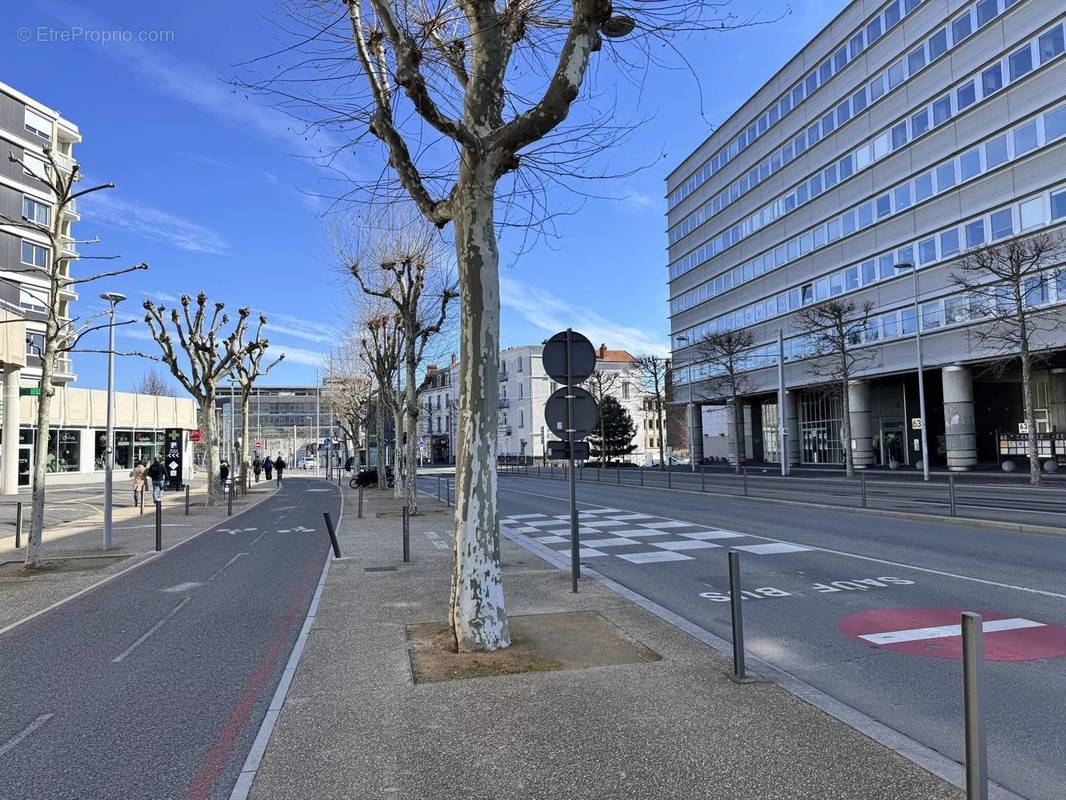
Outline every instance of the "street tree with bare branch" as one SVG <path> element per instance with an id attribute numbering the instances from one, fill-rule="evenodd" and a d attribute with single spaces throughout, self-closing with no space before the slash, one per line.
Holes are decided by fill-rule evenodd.
<path id="1" fill-rule="evenodd" d="M 154 368 L 147 369 L 140 379 L 133 385 L 132 389 L 134 393 L 152 396 L 163 397 L 172 397 L 176 394 L 173 385 L 168 381 L 164 375 Z"/>
<path id="2" fill-rule="evenodd" d="M 670 364 L 669 360 L 655 354 L 647 354 L 636 357 L 636 365 L 638 369 L 644 395 L 652 401 L 657 420 L 659 459 L 660 469 L 666 469 L 665 454 L 666 425 L 665 420 L 665 404 L 668 376 L 670 372 Z"/>
<path id="3" fill-rule="evenodd" d="M 1025 422 L 1028 426 L 1027 447 L 1030 465 L 1030 482 L 1036 486 L 1041 480 L 1032 374 L 1033 367 L 1046 357 L 1050 347 L 1049 334 L 1063 327 L 1061 313 L 1047 307 L 1050 283 L 1061 271 L 1066 260 L 1066 244 L 1060 234 L 1038 233 L 963 253 L 952 276 L 952 282 L 965 293 L 968 303 L 955 310 L 968 318 L 982 319 L 986 322 L 973 328 L 976 346 L 994 359 L 990 371 L 999 375 L 1016 363 L 1020 368 Z"/>
<path id="4" fill-rule="evenodd" d="M 264 346 L 260 341 L 245 342 L 244 337 L 251 312 L 247 307 L 239 309 L 237 319 L 228 334 L 223 331 L 231 322 L 223 303 L 217 301 L 209 310 L 207 294 L 200 292 L 194 301 L 186 294 L 180 298 L 181 311 L 172 308 L 168 318 L 166 306 L 148 300 L 144 302 L 145 320 L 152 337 L 161 350 L 161 359 L 175 378 L 200 405 L 203 436 L 206 446 L 206 459 L 209 505 L 218 502 L 221 496 L 218 481 L 219 434 L 214 413 L 218 382 L 236 369 L 236 364 Z"/>
<path id="5" fill-rule="evenodd" d="M 54 200 L 45 220 L 0 214 L 0 224 L 40 236 L 48 242 L 46 260 L 43 265 L 7 269 L 13 272 L 26 272 L 48 283 L 43 289 L 29 289 L 45 308 L 44 333 L 36 354 L 40 360 L 40 394 L 37 405 L 36 436 L 32 474 L 31 519 L 25 562 L 31 568 L 39 567 L 44 554 L 42 542 L 52 398 L 55 393 L 53 382 L 63 357 L 73 352 L 101 352 L 96 350 L 80 350 L 79 345 L 85 335 L 108 328 L 109 310 L 100 311 L 83 319 L 69 316 L 69 304 L 78 285 L 147 269 L 146 263 L 97 272 L 81 277 L 71 277 L 70 264 L 74 259 L 111 261 L 116 257 L 78 255 L 78 246 L 96 242 L 79 242 L 70 237 L 70 215 L 79 199 L 114 187 L 113 182 L 76 189 L 82 177 L 78 163 L 60 164 L 51 147 L 45 147 L 45 158 L 39 170 L 28 167 L 11 152 L 8 160 L 22 166 L 27 180 Z"/>
<path id="6" fill-rule="evenodd" d="M 275 359 L 264 365 L 264 359 L 270 344 L 263 336 L 263 329 L 267 323 L 267 316 L 260 313 L 254 337 L 246 344 L 238 339 L 238 351 L 243 354 L 233 361 L 234 368 L 231 374 L 236 377 L 240 390 L 240 401 L 242 425 L 240 466 L 238 477 L 243 484 L 247 479 L 247 471 L 250 464 L 249 440 L 250 436 L 250 401 L 253 388 L 259 378 L 266 375 L 285 358 L 284 352 Z"/>
<path id="7" fill-rule="evenodd" d="M 400 325 L 403 390 L 400 399 L 405 443 L 402 464 L 403 489 L 409 512 L 417 515 L 417 445 L 422 383 L 417 376 L 430 340 L 442 333 L 451 302 L 459 296 L 447 270 L 447 256 L 434 229 L 419 219 L 401 227 L 375 230 L 369 242 L 350 257 L 348 268 L 363 293 L 391 306 Z"/>
<path id="8" fill-rule="evenodd" d="M 378 179 L 358 185 L 355 200 L 389 205 L 405 194 L 432 225 L 452 228 L 461 298 L 454 564 L 449 618 L 459 652 L 508 647 L 509 637 L 501 582 L 496 464 L 499 387 L 497 378 L 500 302 L 498 228 L 548 222 L 556 212 L 542 190 L 579 177 L 596 177 L 583 164 L 626 136 L 630 128 L 588 105 L 591 117 L 562 128 L 583 90 L 593 57 L 616 38 L 632 35 L 628 42 L 606 49 L 618 67 L 636 77 L 659 57 L 663 41 L 679 31 L 728 29 L 736 21 L 717 16 L 721 3 L 677 0 L 635 0 L 617 15 L 608 0 L 446 0 L 428 5 L 420 0 L 289 0 L 292 23 L 300 28 L 300 42 L 269 58 L 287 62 L 263 79 L 243 82 L 246 88 L 271 95 L 286 111 L 351 142 L 370 143 L 391 167 Z"/>
<path id="9" fill-rule="evenodd" d="M 362 445 L 363 432 L 371 415 L 370 408 L 373 391 L 373 376 L 362 353 L 362 344 L 352 335 L 347 335 L 338 349 L 331 357 L 328 377 L 325 384 L 323 398 L 327 408 L 353 450 L 357 452 Z"/>
<path id="10" fill-rule="evenodd" d="M 872 353 L 858 349 L 869 323 L 870 314 L 875 304 L 871 300 L 858 305 L 850 300 L 830 300 L 804 308 L 794 315 L 795 328 L 805 337 L 808 351 L 813 358 L 811 369 L 814 374 L 833 381 L 842 401 L 842 423 L 841 442 L 845 456 L 845 470 L 848 477 L 854 477 L 854 457 L 852 442 L 848 386 L 858 367 L 873 358 Z"/>
<path id="11" fill-rule="evenodd" d="M 753 335 L 749 329 L 710 333 L 695 344 L 700 360 L 708 366 L 708 376 L 704 384 L 704 395 L 709 399 L 728 402 L 732 406 L 734 429 L 733 433 L 735 461 L 735 470 L 738 474 L 742 468 L 744 437 L 744 421 L 739 398 L 750 390 L 751 384 L 746 371 L 751 368 L 747 357 L 754 344 Z"/>
<path id="12" fill-rule="evenodd" d="M 583 385 L 596 402 L 598 408 L 602 408 L 605 398 L 612 395 L 620 379 L 620 372 L 596 368 Z M 601 442 L 606 441 L 606 435 L 604 414 L 599 414 L 599 433 Z"/>
<path id="13" fill-rule="evenodd" d="M 362 319 L 365 334 L 361 336 L 360 344 L 363 358 L 376 383 L 374 413 L 376 430 L 378 487 L 381 491 L 387 489 L 385 451 L 385 420 L 384 413 L 386 409 L 393 411 L 395 419 L 399 420 L 399 410 L 402 406 L 395 388 L 395 380 L 400 368 L 403 338 L 401 321 L 396 314 L 385 313 L 379 310 L 377 314 L 369 314 Z M 397 438 L 400 428 L 395 427 Z"/>

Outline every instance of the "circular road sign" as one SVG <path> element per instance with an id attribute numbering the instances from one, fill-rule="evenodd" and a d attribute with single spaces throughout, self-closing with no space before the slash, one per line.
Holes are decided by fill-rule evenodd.
<path id="1" fill-rule="evenodd" d="M 598 425 L 598 410 L 594 398 L 585 390 L 579 387 L 572 388 L 562 387 L 554 392 L 547 400 L 545 406 L 545 421 L 552 433 L 565 441 L 567 437 L 567 393 L 573 391 L 573 441 L 584 440 Z"/>
<path id="2" fill-rule="evenodd" d="M 564 385 L 568 383 L 578 384 L 587 379 L 595 369 L 596 361 L 596 352 L 590 341 L 583 335 L 575 331 L 562 331 L 551 337 L 544 345 L 542 359 L 544 369 L 553 380 Z M 570 337 L 571 363 L 571 373 L 568 381 L 567 368 L 567 339 L 568 333 Z"/>
<path id="3" fill-rule="evenodd" d="M 846 616 L 837 625 L 842 633 L 867 645 L 919 656 L 960 660 L 962 656 L 961 609 L 947 608 L 896 608 L 867 611 Z M 1031 661 L 1066 656 L 1066 628 L 1022 617 L 981 610 L 985 658 L 992 661 Z"/>

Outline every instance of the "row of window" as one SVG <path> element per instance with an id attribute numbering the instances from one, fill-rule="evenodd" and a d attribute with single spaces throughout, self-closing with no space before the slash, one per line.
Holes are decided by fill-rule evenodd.
<path id="1" fill-rule="evenodd" d="M 47 143 L 51 143 L 53 125 L 52 120 L 29 107 L 25 107 L 24 127 L 27 132 L 42 140 Z"/>
<path id="2" fill-rule="evenodd" d="M 23 208 L 22 215 L 25 220 L 44 226 L 49 226 L 51 217 L 51 209 L 50 205 L 27 195 L 23 195 Z"/>
<path id="3" fill-rule="evenodd" d="M 708 299 L 731 289 L 743 282 L 748 281 L 905 210 L 951 188 L 966 182 L 1066 135 L 1066 103 L 1032 118 L 1010 130 L 992 137 L 962 153 L 817 226 L 692 290 L 697 298 L 703 292 Z M 672 300 L 671 312 L 677 314 Z"/>
<path id="4" fill-rule="evenodd" d="M 1006 86 L 1056 58 L 1066 50 L 1066 40 L 1063 23 L 1057 23 L 997 62 L 975 73 L 936 99 L 870 138 L 839 161 L 805 179 L 745 219 L 711 237 L 709 241 L 671 265 L 671 278 L 684 273 L 833 187 L 840 181 L 870 167 L 961 112 L 991 96 Z M 797 156 L 802 141 L 817 141 L 817 124 L 796 139 Z M 671 231 L 671 245 L 675 240 L 672 235 L 679 227 Z M 793 142 L 785 146 L 791 151 Z"/>
<path id="5" fill-rule="evenodd" d="M 759 323 L 804 307 L 896 277 L 901 269 L 908 269 L 915 264 L 922 268 L 954 257 L 964 250 L 977 247 L 1066 218 L 1066 189 L 1058 189 L 1028 198 L 1014 204 L 962 222 L 824 276 L 700 324 L 679 334 L 694 342 L 712 333 L 737 329 Z"/>
<path id="6" fill-rule="evenodd" d="M 724 145 L 710 157 L 668 196 L 668 207 L 672 208 L 708 180 L 770 128 L 786 116 L 815 91 L 826 83 L 885 33 L 899 23 L 902 16 L 911 13 L 923 0 L 892 0 L 882 11 L 857 31 L 833 54 L 782 95 L 745 130 L 730 142 Z M 1000 3 L 1011 5 L 1018 0 L 981 0 L 985 7 L 984 16 L 992 12 L 990 19 L 1000 12 Z"/>
<path id="7" fill-rule="evenodd" d="M 942 27 L 910 52 L 878 74 L 851 96 L 823 115 L 795 137 L 754 166 L 744 175 L 693 211 L 668 231 L 668 242 L 672 245 L 778 171 L 850 120 L 923 69 L 973 33 L 975 20 L 983 19 L 977 9 L 982 3 L 975 3 L 951 24 Z M 1000 8 L 993 1 L 997 15 Z"/>

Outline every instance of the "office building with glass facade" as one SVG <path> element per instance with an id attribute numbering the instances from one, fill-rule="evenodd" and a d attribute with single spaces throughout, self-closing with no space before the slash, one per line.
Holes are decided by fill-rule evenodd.
<path id="1" fill-rule="evenodd" d="M 1059 0 L 855 0 L 667 177 L 668 274 L 676 397 L 711 398 L 707 390 L 713 369 L 700 356 L 699 340 L 714 332 L 748 329 L 754 345 L 744 358 L 749 385 L 743 401 L 744 441 L 728 448 L 748 461 L 779 461 L 779 420 L 787 426 L 790 463 L 842 463 L 842 397 L 817 374 L 809 337 L 802 336 L 795 312 L 833 298 L 872 308 L 868 323 L 852 345 L 859 358 L 848 393 L 856 465 L 920 464 L 916 333 L 922 337 L 930 463 L 964 470 L 995 459 L 1024 419 L 1020 376 L 1014 366 L 992 378 L 990 353 L 975 333 L 989 322 L 956 280 L 961 256 L 1020 237 L 1066 230 L 1066 8 Z M 1052 264 L 1025 288 L 1028 307 L 1045 321 L 1036 347 L 1048 355 L 1033 382 L 1040 431 L 1066 430 L 1065 280 Z M 778 331 L 784 339 L 785 410 L 778 409 Z"/>

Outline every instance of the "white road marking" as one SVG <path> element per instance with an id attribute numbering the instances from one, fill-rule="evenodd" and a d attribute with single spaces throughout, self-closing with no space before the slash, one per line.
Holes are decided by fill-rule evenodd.
<path id="1" fill-rule="evenodd" d="M 707 530 L 688 533 L 681 533 L 680 536 L 691 539 L 700 540 L 713 540 L 733 538 L 741 538 L 746 535 L 727 531 L 717 530 Z"/>
<path id="2" fill-rule="evenodd" d="M 181 602 L 144 634 L 139 638 L 128 648 L 120 654 L 112 659 L 112 663 L 120 663 L 132 653 L 137 648 L 146 641 L 160 629 L 167 621 L 173 617 L 188 603 L 192 600 L 192 597 L 187 597 Z"/>
<path id="3" fill-rule="evenodd" d="M 593 548 L 579 548 L 579 558 L 589 558 L 609 555 L 608 554 L 597 550 Z"/>
<path id="4" fill-rule="evenodd" d="M 198 587 L 202 585 L 200 582 L 185 582 L 163 589 L 162 592 L 173 593 L 181 593 Z"/>
<path id="5" fill-rule="evenodd" d="M 587 544 L 596 548 L 622 546 L 642 544 L 638 540 L 619 537 L 595 540 L 591 539 L 585 541 Z"/>
<path id="6" fill-rule="evenodd" d="M 546 535 L 548 536 L 533 537 L 538 541 L 547 544 L 553 544 L 566 542 L 570 540 L 564 537 L 553 535 Z"/>
<path id="7" fill-rule="evenodd" d="M 533 513 L 531 514 L 527 514 L 513 515 L 508 518 L 512 520 L 534 519 L 544 516 L 539 513 Z"/>
<path id="8" fill-rule="evenodd" d="M 38 716 L 33 722 L 20 732 L 3 744 L 0 748 L 0 756 L 3 756 L 12 750 L 26 738 L 43 725 L 55 715 L 53 713 L 49 713 Z"/>
<path id="9" fill-rule="evenodd" d="M 962 635 L 961 625 L 946 625 L 930 627 L 886 632 L 862 635 L 858 637 L 874 644 L 882 645 L 941 638 L 957 637 Z M 984 621 L 982 628 L 985 633 L 1011 630 L 1044 627 L 1045 623 L 1038 622 L 1022 618 L 1012 618 L 1008 619 Z"/>
<path id="10" fill-rule="evenodd" d="M 1066 594 L 980 578 L 911 564 L 812 545 L 805 545 L 807 549 L 879 564 L 962 580 L 990 586 L 1059 599 L 1066 600 Z M 565 502 L 565 498 L 559 496 L 506 488 L 500 490 L 535 497 Z M 782 542 L 771 537 L 748 533 L 742 535 L 770 542 Z M 612 532 L 631 537 L 637 535 L 630 531 L 614 531 Z M 634 514 L 639 518 L 647 515 Z"/>
<path id="11" fill-rule="evenodd" d="M 653 546 L 671 551 L 689 550 L 709 548 L 718 548 L 722 546 L 710 542 L 695 540 L 683 540 L 681 541 L 673 541 L 657 542 L 649 543 Z"/>
<path id="12" fill-rule="evenodd" d="M 759 555 L 767 555 L 809 551 L 813 548 L 785 542 L 773 542 L 773 543 L 750 545 L 735 545 L 733 549 L 739 550 Z"/>
<path id="13" fill-rule="evenodd" d="M 250 555 L 246 552 L 240 552 L 235 555 L 220 568 L 213 573 L 207 580 L 207 583 L 211 582 L 242 556 Z"/>
<path id="14" fill-rule="evenodd" d="M 696 524 L 694 523 L 665 519 L 643 523 L 639 523 L 644 527 L 656 529 L 666 529 L 680 527 L 692 527 Z"/>
<path id="15" fill-rule="evenodd" d="M 637 564 L 667 562 L 670 561 L 693 560 L 691 556 L 683 555 L 685 554 L 669 551 L 657 551 L 655 552 L 648 552 L 628 554 L 622 554 L 617 557 Z"/>
<path id="16" fill-rule="evenodd" d="M 262 539 L 265 534 L 265 532 L 259 534 L 256 538 L 249 543 L 248 546 L 251 547 L 258 543 L 258 541 Z"/>
<path id="17" fill-rule="evenodd" d="M 434 547 L 442 550 L 448 548 L 448 544 L 432 530 L 425 530 L 424 534 Z"/>

